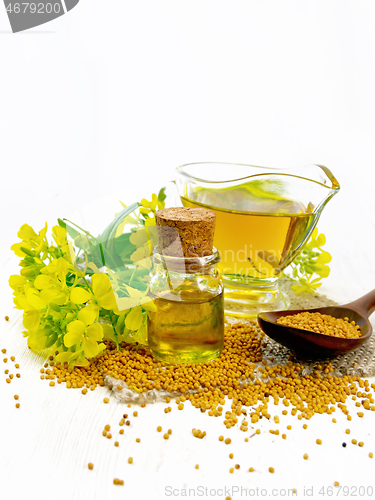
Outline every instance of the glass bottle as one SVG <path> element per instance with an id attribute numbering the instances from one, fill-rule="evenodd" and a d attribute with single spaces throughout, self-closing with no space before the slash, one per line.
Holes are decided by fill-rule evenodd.
<path id="1" fill-rule="evenodd" d="M 153 255 L 154 266 L 150 276 L 149 286 L 150 294 L 157 307 L 157 312 L 151 312 L 148 321 L 148 342 L 150 350 L 154 356 L 164 362 L 174 364 L 187 364 L 210 361 L 219 356 L 223 348 L 224 336 L 224 310 L 223 287 L 222 278 L 216 266 L 220 259 L 218 251 L 214 247 L 211 254 L 201 257 L 168 256 L 160 252 L 156 245 Z"/>

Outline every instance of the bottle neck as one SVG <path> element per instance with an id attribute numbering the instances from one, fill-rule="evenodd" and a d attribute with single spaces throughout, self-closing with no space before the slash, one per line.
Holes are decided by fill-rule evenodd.
<path id="1" fill-rule="evenodd" d="M 200 257 L 177 257 L 165 255 L 159 252 L 158 246 L 155 246 L 153 254 L 153 259 L 155 267 L 160 269 L 161 268 L 172 272 L 176 272 L 186 274 L 190 274 L 203 273 L 208 274 L 213 271 L 220 260 L 220 256 L 216 248 L 213 248 L 212 254 Z"/>

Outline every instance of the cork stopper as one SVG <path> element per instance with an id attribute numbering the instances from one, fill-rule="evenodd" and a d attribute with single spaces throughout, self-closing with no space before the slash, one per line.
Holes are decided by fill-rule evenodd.
<path id="1" fill-rule="evenodd" d="M 213 211 L 201 208 L 187 207 L 174 207 L 160 210 L 155 213 L 157 229 L 159 252 L 165 255 L 176 257 L 194 258 L 212 255 L 216 215 Z"/>

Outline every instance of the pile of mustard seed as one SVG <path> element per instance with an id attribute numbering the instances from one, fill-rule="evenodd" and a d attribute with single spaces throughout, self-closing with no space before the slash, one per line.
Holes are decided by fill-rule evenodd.
<path id="1" fill-rule="evenodd" d="M 284 325 L 325 335 L 343 338 L 357 338 L 361 336 L 360 327 L 353 321 L 350 322 L 348 317 L 340 318 L 336 318 L 330 315 L 322 314 L 318 312 L 310 312 L 306 311 L 297 314 L 284 316 L 280 317 L 277 321 L 277 323 Z"/>
<path id="2" fill-rule="evenodd" d="M 140 349 L 133 345 L 125 345 L 119 351 L 113 343 L 108 343 L 105 353 L 92 360 L 89 366 L 69 369 L 67 365 L 49 363 L 51 368 L 44 370 L 43 378 L 56 380 L 58 384 L 64 383 L 71 388 L 82 388 L 83 394 L 87 387 L 94 390 L 97 385 L 103 385 L 106 376 L 117 381 L 110 389 L 116 391 L 122 388 L 122 384 L 137 394 L 147 393 L 153 390 L 166 392 L 170 395 L 179 395 L 175 402 L 177 407 L 182 409 L 184 403 L 189 401 L 196 408 L 212 417 L 222 417 L 226 398 L 232 401 L 231 412 L 225 412 L 224 424 L 228 429 L 236 425 L 240 417 L 247 413 L 249 423 L 254 424 L 262 418 L 271 418 L 268 409 L 269 400 L 284 406 L 283 414 L 290 414 L 300 419 L 309 419 L 316 413 L 333 413 L 338 406 L 347 416 L 348 412 L 345 403 L 348 397 L 356 396 L 361 401 L 360 405 L 363 409 L 375 411 L 374 396 L 370 388 L 375 389 L 375 384 L 371 384 L 371 388 L 368 381 L 354 376 L 332 376 L 333 367 L 330 362 L 319 364 L 311 374 L 303 374 L 304 364 L 297 362 L 293 362 L 291 358 L 283 364 L 275 364 L 262 358 L 264 335 L 255 322 L 243 324 L 226 325 L 223 351 L 220 357 L 210 362 L 191 365 L 164 365 L 155 359 L 145 348 Z M 241 423 L 241 431 L 248 432 L 248 426 Z"/>

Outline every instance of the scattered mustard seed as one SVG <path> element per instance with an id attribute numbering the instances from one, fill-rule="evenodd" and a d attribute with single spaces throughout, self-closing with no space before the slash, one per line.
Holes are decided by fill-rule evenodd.
<path id="1" fill-rule="evenodd" d="M 89 470 L 93 470 L 94 466 L 92 463 L 88 463 L 88 468 Z"/>
<path id="2" fill-rule="evenodd" d="M 192 434 L 197 438 L 202 439 L 206 436 L 206 432 L 204 430 L 203 432 L 199 429 L 192 428 Z"/>

